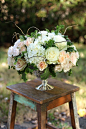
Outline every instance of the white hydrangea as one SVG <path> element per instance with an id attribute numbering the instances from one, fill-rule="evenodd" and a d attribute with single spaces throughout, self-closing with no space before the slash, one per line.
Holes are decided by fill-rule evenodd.
<path id="1" fill-rule="evenodd" d="M 43 47 L 36 43 L 31 43 L 27 48 L 27 53 L 25 53 L 25 58 L 28 64 L 29 63 L 34 63 L 36 65 L 41 61 L 44 59 L 45 55 L 45 49 Z"/>

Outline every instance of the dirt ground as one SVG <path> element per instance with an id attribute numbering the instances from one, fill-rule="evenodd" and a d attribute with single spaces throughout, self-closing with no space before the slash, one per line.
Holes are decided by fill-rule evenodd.
<path id="1" fill-rule="evenodd" d="M 28 122 L 24 122 L 23 124 L 19 125 L 15 125 L 14 129 L 30 129 L 36 125 L 31 123 L 33 122 L 30 121 Z M 80 129 L 86 129 L 86 118 L 84 117 L 80 117 L 79 119 Z M 7 127 L 6 123 L 5 123 L 1 125 L 0 128 L 1 129 L 7 129 Z M 70 118 L 67 120 L 70 124 L 71 126 Z"/>

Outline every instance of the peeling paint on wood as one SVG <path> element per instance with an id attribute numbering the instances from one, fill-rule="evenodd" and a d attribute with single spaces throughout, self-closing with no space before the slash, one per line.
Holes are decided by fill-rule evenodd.
<path id="1" fill-rule="evenodd" d="M 24 97 L 17 94 L 14 94 L 14 100 L 22 104 L 24 104 L 24 105 L 29 107 L 33 109 L 34 110 L 36 110 L 36 104 L 32 101 Z"/>

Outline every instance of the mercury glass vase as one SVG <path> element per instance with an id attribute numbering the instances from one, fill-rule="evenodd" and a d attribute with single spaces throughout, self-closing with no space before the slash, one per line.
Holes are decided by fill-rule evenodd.
<path id="1" fill-rule="evenodd" d="M 49 81 L 45 80 L 42 80 L 42 84 L 36 87 L 36 90 L 46 91 L 47 90 L 53 90 L 51 89 L 55 88 L 47 83 Z"/>

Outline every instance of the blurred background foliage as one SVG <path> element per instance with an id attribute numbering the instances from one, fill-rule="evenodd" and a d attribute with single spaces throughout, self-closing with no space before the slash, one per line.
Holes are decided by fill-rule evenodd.
<path id="1" fill-rule="evenodd" d="M 72 40 L 72 41 L 80 43 L 86 44 L 86 0 L 1 0 L 0 11 L 1 9 L 0 18 L 0 45 L 6 46 L 13 45 L 12 40 L 12 36 L 13 32 L 16 32 L 21 34 L 21 31 L 16 28 L 15 25 L 16 24 L 23 30 L 26 35 L 26 33 L 28 28 L 32 26 L 36 26 L 37 27 L 41 30 L 47 28 L 50 30 L 55 28 L 56 25 L 61 25 L 61 24 L 65 25 L 65 28 L 71 25 L 78 25 L 68 29 L 66 33 Z M 32 28 L 31 31 L 33 31 Z M 64 33 L 64 30 L 63 31 Z"/>

